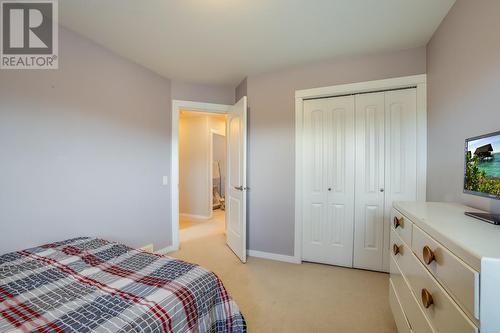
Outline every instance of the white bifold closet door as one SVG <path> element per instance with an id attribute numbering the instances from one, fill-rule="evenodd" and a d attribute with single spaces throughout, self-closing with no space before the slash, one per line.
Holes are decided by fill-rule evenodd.
<path id="1" fill-rule="evenodd" d="M 354 259 L 353 267 L 369 269 L 382 269 L 384 224 L 383 226 L 384 211 L 385 145 L 385 125 L 384 120 L 385 92 L 356 95 L 355 111 L 356 125 L 356 144 L 355 149 L 356 153 L 355 194 L 356 192 L 355 207 Z"/>
<path id="2" fill-rule="evenodd" d="M 302 260 L 388 272 L 390 218 L 391 209 L 393 200 L 416 200 L 417 164 L 416 157 L 417 141 L 416 88 L 304 101 L 303 172 L 303 233 Z"/>
<path id="3" fill-rule="evenodd" d="M 305 192 L 303 210 L 304 218 L 302 260 L 352 267 L 353 243 L 354 199 L 354 96 L 340 97 L 304 101 L 304 161 L 303 188 Z"/>

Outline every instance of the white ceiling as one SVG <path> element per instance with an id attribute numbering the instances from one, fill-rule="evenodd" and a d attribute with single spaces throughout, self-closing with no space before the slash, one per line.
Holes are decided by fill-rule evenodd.
<path id="1" fill-rule="evenodd" d="M 331 58 L 340 55 L 351 55 L 424 46 L 456 0 L 64 0 L 59 2 L 60 18 L 62 24 L 121 55 L 166 77 L 189 82 L 233 86 L 239 83 L 245 76 Z"/>

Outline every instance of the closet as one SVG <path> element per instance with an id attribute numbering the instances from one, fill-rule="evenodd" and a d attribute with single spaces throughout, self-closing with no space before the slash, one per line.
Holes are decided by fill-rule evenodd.
<path id="1" fill-rule="evenodd" d="M 302 260 L 351 267 L 381 271 L 388 271 L 390 216 L 393 201 L 417 200 L 417 88 L 409 88 L 326 98 L 304 99 L 303 104 L 302 153 L 301 181 L 302 187 Z"/>

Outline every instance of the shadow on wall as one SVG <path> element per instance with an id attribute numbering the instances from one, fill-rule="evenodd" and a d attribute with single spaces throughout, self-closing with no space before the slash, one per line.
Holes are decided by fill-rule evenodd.
<path id="1" fill-rule="evenodd" d="M 500 56 L 500 22 L 497 17 L 500 10 L 500 1 L 483 1 L 480 6 L 474 1 L 458 0 L 454 5 L 437 30 L 427 46 L 428 100 L 428 157 L 427 200 L 432 201 L 453 201 L 496 213 L 500 213 L 500 200 L 489 199 L 463 193 L 464 158 L 463 153 L 465 139 L 500 130 L 500 113 L 498 109 L 500 102 L 500 68 L 498 60 Z"/>

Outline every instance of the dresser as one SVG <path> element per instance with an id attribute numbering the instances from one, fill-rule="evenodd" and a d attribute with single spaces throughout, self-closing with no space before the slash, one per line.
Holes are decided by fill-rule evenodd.
<path id="1" fill-rule="evenodd" d="M 391 308 L 399 333 L 500 333 L 500 227 L 486 223 L 464 215 L 465 211 L 480 211 L 462 205 L 451 203 L 419 202 L 395 202 L 392 209 L 390 239 L 390 275 L 389 298 Z"/>

